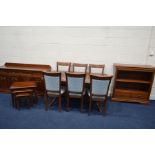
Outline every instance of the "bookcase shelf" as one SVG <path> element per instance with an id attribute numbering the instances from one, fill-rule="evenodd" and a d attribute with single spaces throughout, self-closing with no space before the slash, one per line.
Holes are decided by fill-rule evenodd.
<path id="1" fill-rule="evenodd" d="M 142 103 L 146 104 L 149 103 L 150 92 L 151 92 L 154 76 L 155 69 L 154 67 L 145 65 L 146 66 L 136 65 L 118 64 L 114 64 L 114 70 L 115 74 L 113 91 L 112 98 L 113 101 L 118 101 L 135 102 Z"/>
<path id="2" fill-rule="evenodd" d="M 143 80 L 139 80 L 125 79 L 116 79 L 117 82 L 124 82 L 128 83 L 126 82 L 131 83 L 139 83 L 150 84 L 152 82 Z"/>

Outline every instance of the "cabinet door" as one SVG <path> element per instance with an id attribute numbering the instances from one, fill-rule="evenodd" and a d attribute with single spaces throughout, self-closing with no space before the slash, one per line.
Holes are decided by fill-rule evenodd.
<path id="1" fill-rule="evenodd" d="M 7 91 L 9 87 L 8 76 L 7 78 L 7 73 L 3 72 L 1 72 L 0 75 L 0 90 L 3 91 Z"/>
<path id="2" fill-rule="evenodd" d="M 19 81 L 18 76 L 17 76 L 13 74 L 9 74 L 8 79 L 8 90 L 9 88 L 12 84 L 14 82 L 15 82 Z"/>

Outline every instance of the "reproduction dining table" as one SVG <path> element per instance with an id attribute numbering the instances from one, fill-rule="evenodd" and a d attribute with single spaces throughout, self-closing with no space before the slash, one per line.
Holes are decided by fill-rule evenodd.
<path id="1" fill-rule="evenodd" d="M 66 76 L 65 72 L 61 72 L 61 83 L 64 85 L 66 85 Z M 88 85 L 89 87 L 90 83 L 90 74 L 88 73 L 84 74 L 86 75 L 85 78 L 85 85 Z M 112 75 L 102 74 L 97 73 L 93 73 L 91 75 L 101 76 L 108 77 Z M 75 73 L 74 71 L 75 75 L 77 72 Z M 78 73 L 80 73 L 79 71 Z"/>

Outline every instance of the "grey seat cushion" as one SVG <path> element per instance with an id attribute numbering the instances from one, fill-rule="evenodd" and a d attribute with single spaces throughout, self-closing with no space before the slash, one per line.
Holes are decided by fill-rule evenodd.
<path id="1" fill-rule="evenodd" d="M 59 96 L 60 94 L 56 92 L 48 91 L 47 94 L 53 96 Z M 61 94 L 64 94 L 66 90 L 63 88 L 61 88 Z"/>
<path id="2" fill-rule="evenodd" d="M 83 97 L 86 93 L 86 91 L 84 91 L 82 95 L 82 93 L 69 93 L 69 96 L 74 96 L 81 97 L 83 94 Z"/>
<path id="3" fill-rule="evenodd" d="M 105 98 L 105 96 L 101 96 L 93 95 L 92 98 L 94 100 L 104 100 Z M 88 91 L 88 95 L 90 96 L 90 91 Z"/>

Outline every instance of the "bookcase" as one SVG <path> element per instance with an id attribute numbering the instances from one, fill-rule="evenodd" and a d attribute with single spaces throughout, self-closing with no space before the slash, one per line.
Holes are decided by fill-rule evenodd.
<path id="1" fill-rule="evenodd" d="M 114 80 L 114 84 L 112 96 L 112 101 L 118 101 L 131 102 L 135 102 L 139 103 L 148 104 L 149 102 L 150 95 L 154 78 L 155 68 L 155 67 L 148 65 L 138 65 L 120 64 L 114 64 L 114 76 L 115 74 Z"/>

